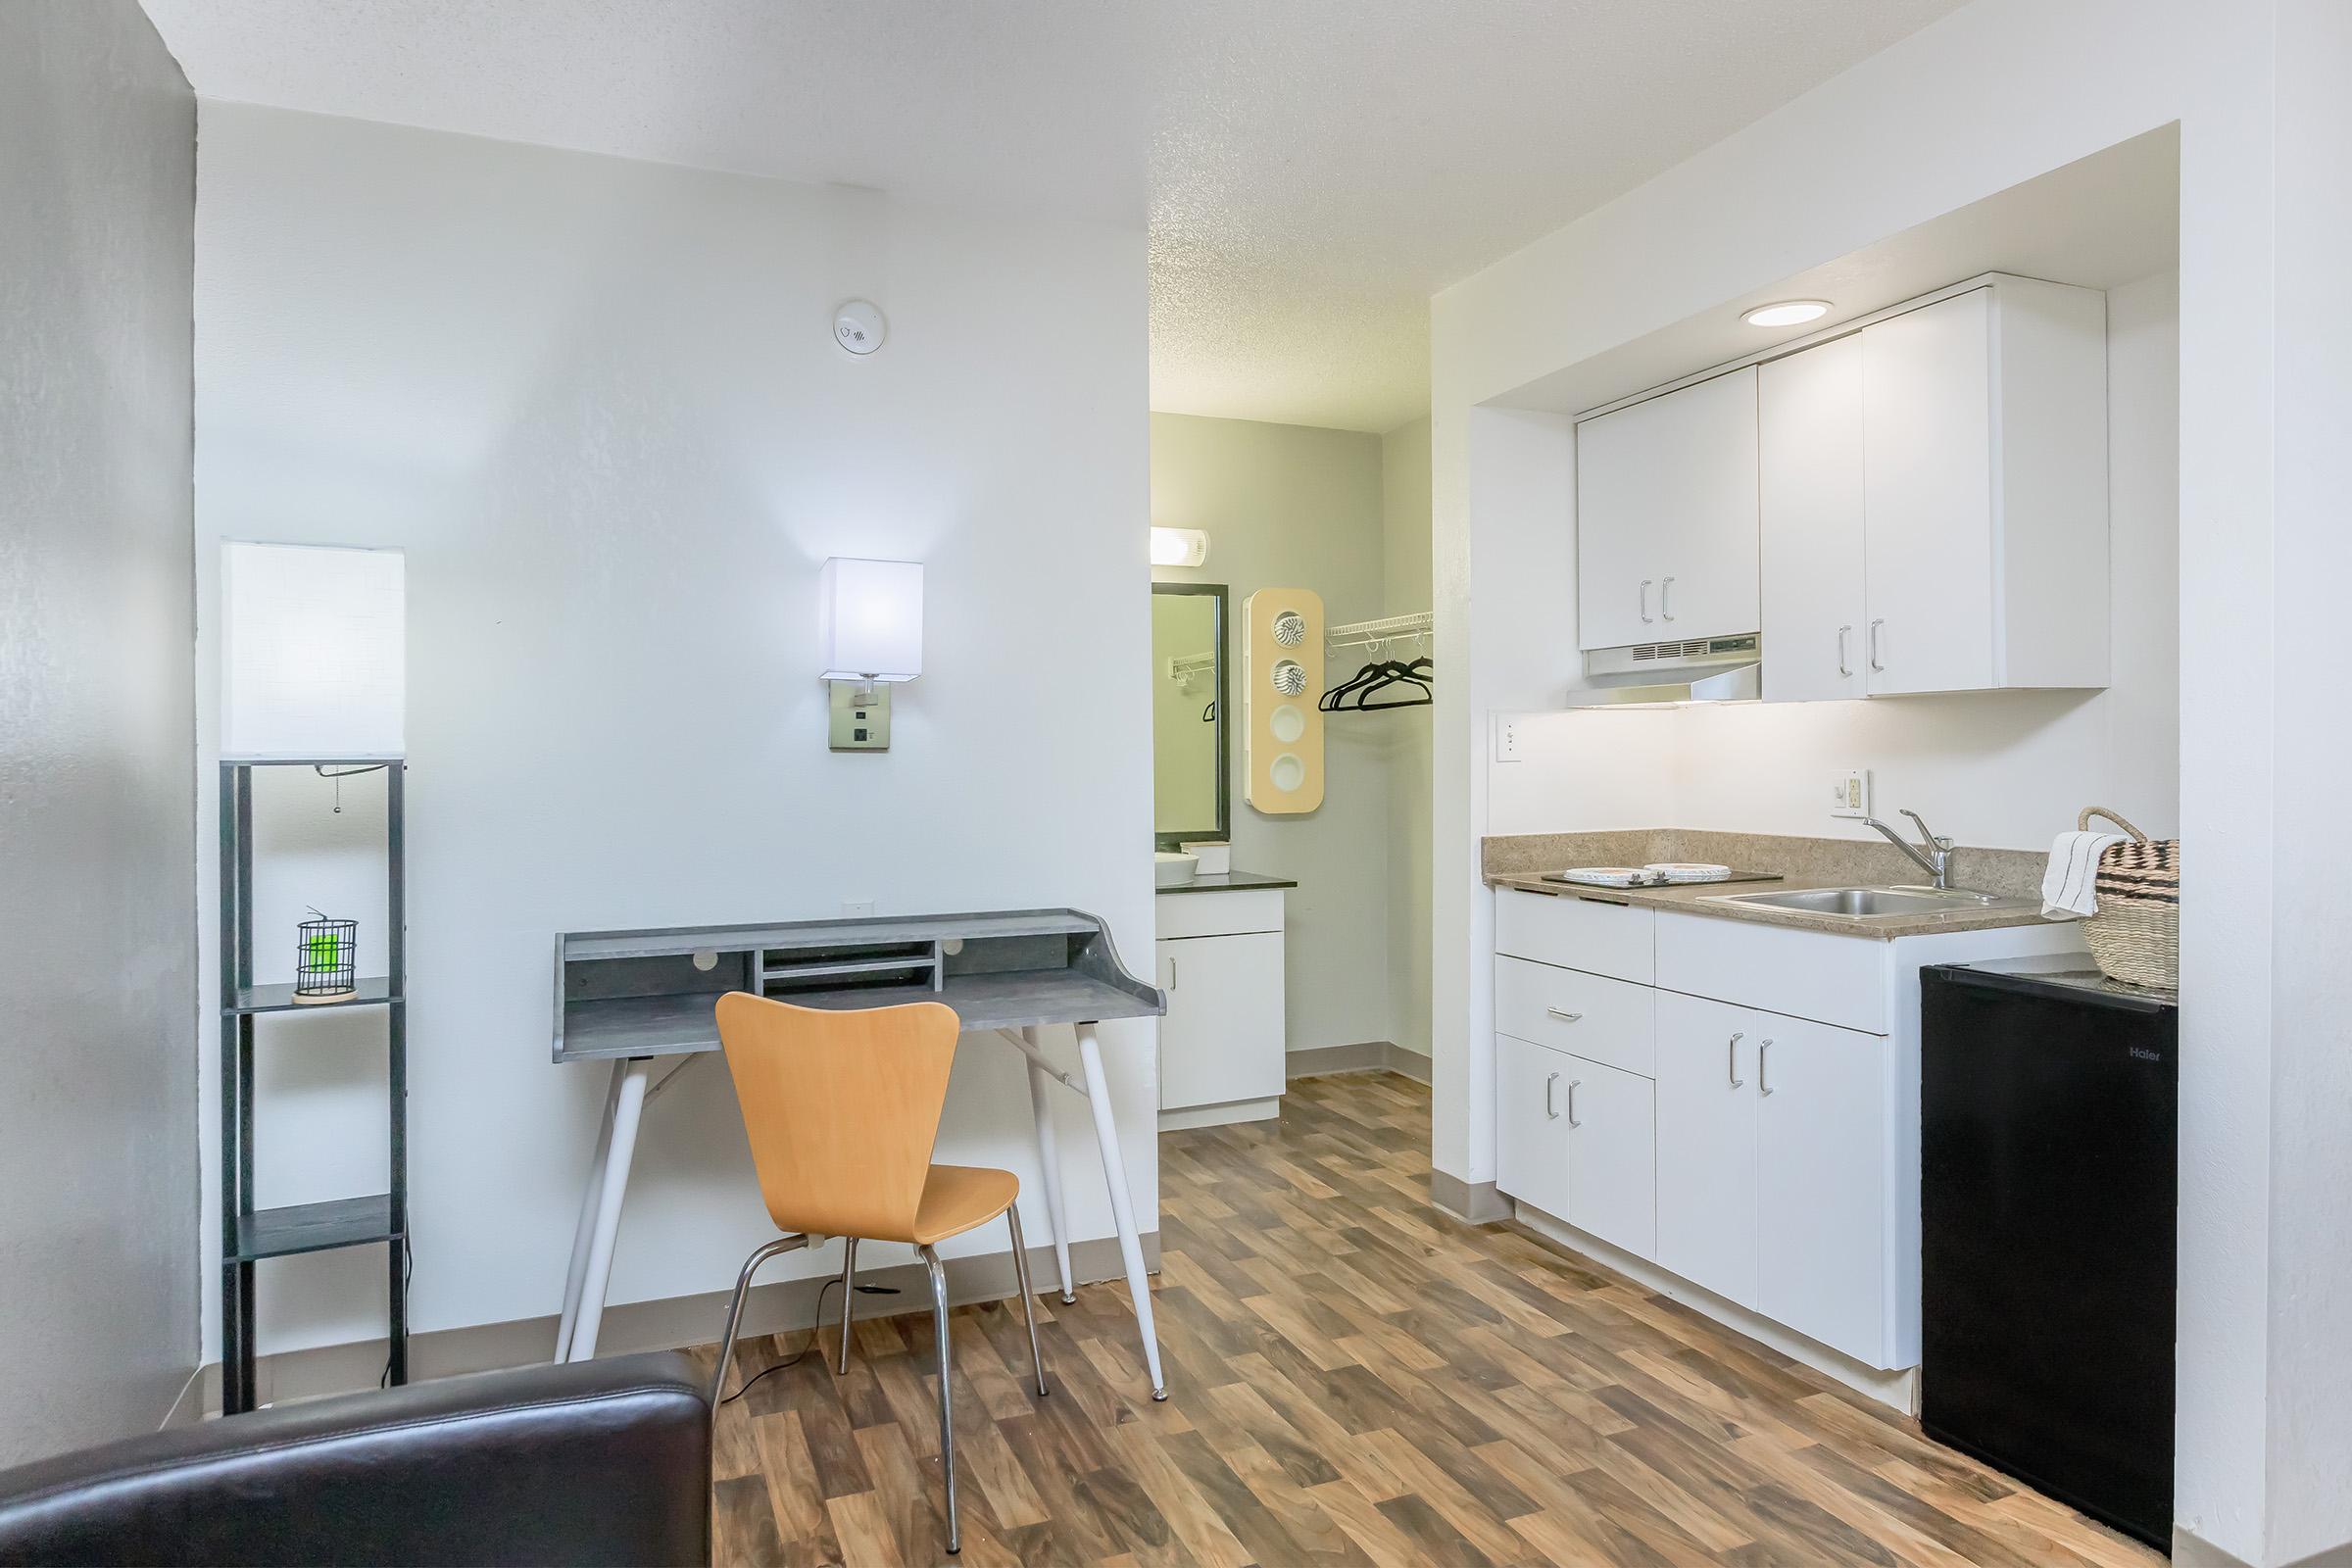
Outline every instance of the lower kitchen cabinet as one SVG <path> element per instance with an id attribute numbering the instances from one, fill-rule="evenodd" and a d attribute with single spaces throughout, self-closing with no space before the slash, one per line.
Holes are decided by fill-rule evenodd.
<path id="1" fill-rule="evenodd" d="M 1652 1081 L 1640 1075 L 1505 1035 L 1496 1036 L 1498 1100 L 1498 1188 L 1523 1201 L 1642 1258 L 1653 1256 L 1655 1244 L 1655 1102 Z"/>
<path id="2" fill-rule="evenodd" d="M 1657 1262 L 1685 1278 L 1742 1306 L 1756 1307 L 1758 1283 L 1757 1127 L 1754 1075 L 1758 1038 L 1747 1009 L 1672 993 L 1657 996 Z"/>
<path id="3" fill-rule="evenodd" d="M 1662 991 L 1658 994 L 1657 1261 L 1692 1282 L 1872 1365 L 1886 1364 L 1888 1281 L 1885 1198 L 1888 1157 L 1886 1108 L 1891 1090 L 1890 1044 L 1886 1038 Z"/>
<path id="4" fill-rule="evenodd" d="M 1885 1210 L 1890 1155 L 1886 1107 L 1891 1095 L 1891 1043 L 1884 1037 L 1772 1016 L 1757 1062 L 1757 1164 L 1755 1186 L 1759 1233 L 1757 1309 L 1871 1365 L 1888 1365 L 1889 1258 Z"/>

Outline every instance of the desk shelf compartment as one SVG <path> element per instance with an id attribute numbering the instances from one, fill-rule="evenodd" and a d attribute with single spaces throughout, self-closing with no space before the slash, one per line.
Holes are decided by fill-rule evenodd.
<path id="1" fill-rule="evenodd" d="M 864 988 L 898 990 L 917 986 L 937 993 L 945 984 L 944 955 L 938 942 L 909 942 L 808 949 L 767 949 L 760 954 L 758 994 L 784 1001 L 814 993 L 834 993 Z"/>
<path id="2" fill-rule="evenodd" d="M 224 760 L 220 763 L 220 1135 L 221 1409 L 225 1415 L 250 1410 L 256 1405 L 257 1264 L 266 1259 L 363 1246 L 383 1247 L 387 1273 L 388 1377 L 394 1385 L 408 1382 L 405 914 L 405 764 L 400 759 L 372 758 Z M 317 1003 L 296 1001 L 292 984 L 254 983 L 254 769 L 266 766 L 382 770 L 386 789 L 387 973 L 359 980 L 353 995 Z M 388 1190 L 320 1201 L 264 1208 L 255 1206 L 255 1061 L 261 1017 L 356 1007 L 381 1009 L 387 1056 Z"/>

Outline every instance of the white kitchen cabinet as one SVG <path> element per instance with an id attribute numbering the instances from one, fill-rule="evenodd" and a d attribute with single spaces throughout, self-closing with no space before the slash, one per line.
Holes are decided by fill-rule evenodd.
<path id="1" fill-rule="evenodd" d="M 1566 1130 L 1561 1085 L 1572 1074 L 1574 1057 L 1507 1035 L 1496 1036 L 1498 1188 L 1530 1205 L 1565 1219 L 1572 1204 L 1570 1164 L 1562 1137 Z"/>
<path id="2" fill-rule="evenodd" d="M 1758 1283 L 1757 1129 L 1754 1071 L 1759 1035 L 1751 1012 L 1720 1003 L 1662 991 L 1658 996 L 1656 1215 L 1657 1261 L 1679 1275 L 1743 1306 L 1756 1307 Z"/>
<path id="3" fill-rule="evenodd" d="M 1748 367 L 1581 422 L 1577 428 L 1577 523 L 1579 589 L 1579 647 L 1585 650 L 1749 633 L 1758 630 L 1757 371 Z"/>
<path id="4" fill-rule="evenodd" d="M 1886 1172 L 1888 1163 L 1887 1107 L 1892 1091 L 1891 1043 L 1884 1037 L 1760 1014 L 1755 1091 L 1757 1161 L 1754 1186 L 1759 1237 L 1756 1306 L 1766 1315 L 1872 1365 L 1888 1365 L 1889 1279 Z"/>
<path id="5" fill-rule="evenodd" d="M 2110 677 L 2104 296 L 2096 291 L 1997 274 L 1960 293 L 1905 310 L 1759 368 L 1758 441 L 1763 696 L 1768 702 L 2014 688 L 2101 687 Z"/>
<path id="6" fill-rule="evenodd" d="M 1863 341 L 1858 332 L 1759 368 L 1759 485 L 1761 570 L 1762 695 L 1765 701 L 1807 701 L 1867 696 L 1863 427 Z"/>
<path id="7" fill-rule="evenodd" d="M 1278 1114 L 1286 1081 L 1285 960 L 1281 893 L 1255 888 L 1250 891 L 1162 894 L 1158 898 L 1160 938 L 1154 944 L 1156 982 L 1165 994 L 1167 1010 L 1159 1025 L 1160 1122 L 1163 1128 L 1200 1126 L 1271 1117 Z"/>
<path id="8" fill-rule="evenodd" d="M 1877 323 L 1863 330 L 1866 615 L 1864 642 L 1868 689 L 1881 695 L 1981 689 L 1999 684 L 1994 652 L 1994 544 L 1990 291 L 1980 289 Z"/>
<path id="9" fill-rule="evenodd" d="M 1892 1085 L 1889 1040 L 1754 1009 L 1661 991 L 1658 1009 L 1657 1169 L 1657 1262 L 1713 1292 L 1872 1365 L 1887 1365 L 1886 1103 Z"/>
<path id="10" fill-rule="evenodd" d="M 1534 1228 L 1663 1289 L 1685 1280 L 1730 1305 L 1705 1308 L 1773 1344 L 1848 1376 L 1857 1363 L 1879 1374 L 1916 1366 L 1919 1354 L 1918 976 L 1921 965 L 2080 951 L 2079 929 L 2058 923 L 1876 940 L 1578 897 L 1502 889 L 1495 894 L 1496 1183 Z"/>
<path id="11" fill-rule="evenodd" d="M 1654 1186 L 1655 1123 L 1654 1087 L 1649 1078 L 1506 1035 L 1496 1036 L 1499 1135 L 1497 1183 L 1514 1197 L 1638 1256 L 1653 1254 L 1656 1223 Z"/>

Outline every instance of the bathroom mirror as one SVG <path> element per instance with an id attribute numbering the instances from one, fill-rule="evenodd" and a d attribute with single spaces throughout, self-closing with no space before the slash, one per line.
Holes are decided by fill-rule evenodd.
<path id="1" fill-rule="evenodd" d="M 1152 585 L 1152 693 L 1155 848 L 1172 851 L 1183 840 L 1225 840 L 1229 831 L 1229 775 L 1227 742 L 1227 588 L 1219 584 L 1156 583 Z"/>

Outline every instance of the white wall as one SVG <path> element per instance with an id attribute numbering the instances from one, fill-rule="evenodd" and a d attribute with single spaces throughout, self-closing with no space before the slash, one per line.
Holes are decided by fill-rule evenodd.
<path id="1" fill-rule="evenodd" d="M 1543 702 L 1538 668 L 1516 650 L 1510 556 L 1523 521 L 1481 506 L 1487 399 L 2172 121 L 2180 124 L 2180 827 L 2184 842 L 2179 1519 L 2206 1543 L 2266 1565 L 2352 1539 L 2352 1362 L 2315 1322 L 2352 1266 L 2352 1237 L 2317 1222 L 2315 1194 L 2342 1191 L 2348 1098 L 2316 1093 L 2341 1071 L 2342 966 L 2320 958 L 2352 929 L 2346 883 L 2308 845 L 2342 769 L 2340 727 L 2323 723 L 2337 619 L 2314 599 L 2341 581 L 2340 449 L 2319 433 L 2348 419 L 2340 300 L 2324 281 L 2344 230 L 2340 92 L 2346 40 L 2335 0 L 1977 0 L 1644 185 L 1433 300 L 1433 453 L 1440 658 L 1470 659 L 1469 681 L 1441 690 L 1436 745 L 1433 967 L 1438 1166 L 1471 1183 L 1493 1178 L 1492 1086 L 1477 981 L 1488 946 L 1476 842 L 1488 825 L 1483 733 L 1490 712 Z M 2315 339 L 2281 305 L 2309 305 L 2323 324 Z"/>
<path id="2" fill-rule="evenodd" d="M 1390 718 L 1389 796 L 1389 968 L 1393 998 L 1395 1043 L 1425 1057 L 1429 1054 L 1430 981 L 1432 708 L 1396 710 Z M 1385 616 L 1430 612 L 1433 601 L 1431 514 L 1430 424 L 1426 416 L 1385 434 L 1381 441 Z M 1441 667 L 1439 681 L 1452 677 Z"/>
<path id="3" fill-rule="evenodd" d="M 1490 762 L 1490 834 L 1673 825 L 1717 830 L 1876 840 L 1872 829 L 1826 812 L 1829 776 L 1848 765 L 1872 770 L 1877 815 L 1905 827 L 1895 812 L 1906 806 L 1965 845 L 2040 850 L 2092 803 L 2118 809 L 2154 836 L 2173 836 L 2179 824 L 2178 277 L 2170 271 L 2109 291 L 2109 465 L 2113 626 L 2112 684 L 2099 692 L 2015 692 L 1800 704 L 1776 703 L 1636 711 L 1545 711 L 1520 722 L 1524 762 Z"/>
<path id="4" fill-rule="evenodd" d="M 190 297 L 195 104 L 184 78 L 133 0 L 48 0 L 0 7 L 0 1467 L 159 1425 L 195 1367 L 197 1216 L 193 1192 L 195 918 L 190 637 Z"/>
<path id="5" fill-rule="evenodd" d="M 1154 568 L 1156 580 L 1226 583 L 1233 622 L 1226 649 L 1238 693 L 1244 602 L 1262 586 L 1299 586 L 1318 593 L 1332 624 L 1384 613 L 1382 455 L 1380 437 L 1356 432 L 1156 413 L 1152 416 L 1152 522 L 1206 530 L 1211 554 L 1200 568 Z M 1409 710 L 1330 716 L 1325 723 L 1326 790 L 1322 808 L 1301 815 L 1265 815 L 1247 805 L 1238 711 L 1230 742 L 1231 841 L 1236 867 L 1298 879 L 1287 897 L 1286 959 L 1288 1047 L 1292 1052 L 1393 1039 L 1396 1025 L 1386 964 L 1366 960 L 1386 951 L 1391 891 L 1390 752 Z"/>
<path id="6" fill-rule="evenodd" d="M 399 546 L 408 550 L 414 1326 L 426 1330 L 554 1313 L 604 1077 L 548 1062 L 551 937 L 560 930 L 832 915 L 854 898 L 889 912 L 1070 904 L 1107 917 L 1131 967 L 1148 973 L 1151 937 L 1148 668 L 1145 271 L 1141 232 L 924 210 L 866 191 L 815 188 L 234 105 L 204 106 L 197 255 L 199 737 L 216 741 L 216 543 L 225 536 Z M 612 1283 L 615 1302 L 722 1289 L 766 1228 L 725 1072 L 708 1062 L 649 1110 Z M 889 754 L 829 755 L 814 665 L 814 576 L 831 554 L 916 558 L 928 564 L 924 676 L 899 691 Z M 380 1088 L 368 1079 L 374 1036 L 327 1018 L 279 1022 L 261 1122 L 263 1201 L 322 1197 L 381 1180 Z M 269 818 L 289 857 L 272 862 L 261 952 L 299 903 L 369 905 L 370 779 L 347 783 L 338 819 L 313 780 Z M 263 1349 L 358 1340 L 380 1332 L 380 1263 L 355 1252 L 264 1265 Z M 1024 1080 L 1008 1051 L 973 1038 L 959 1058 L 941 1157 L 1009 1166 L 1036 1195 Z M 1105 1029 L 1140 1207 L 1154 1195 L 1152 1029 Z M 889 313 L 889 345 L 868 361 L 843 356 L 827 335 L 832 306 L 865 294 Z M 1107 1200 L 1080 1152 L 1068 1160 L 1077 1237 L 1109 1235 Z M 1088 1149 L 1076 1102 L 1063 1108 L 1065 1150 Z"/>

